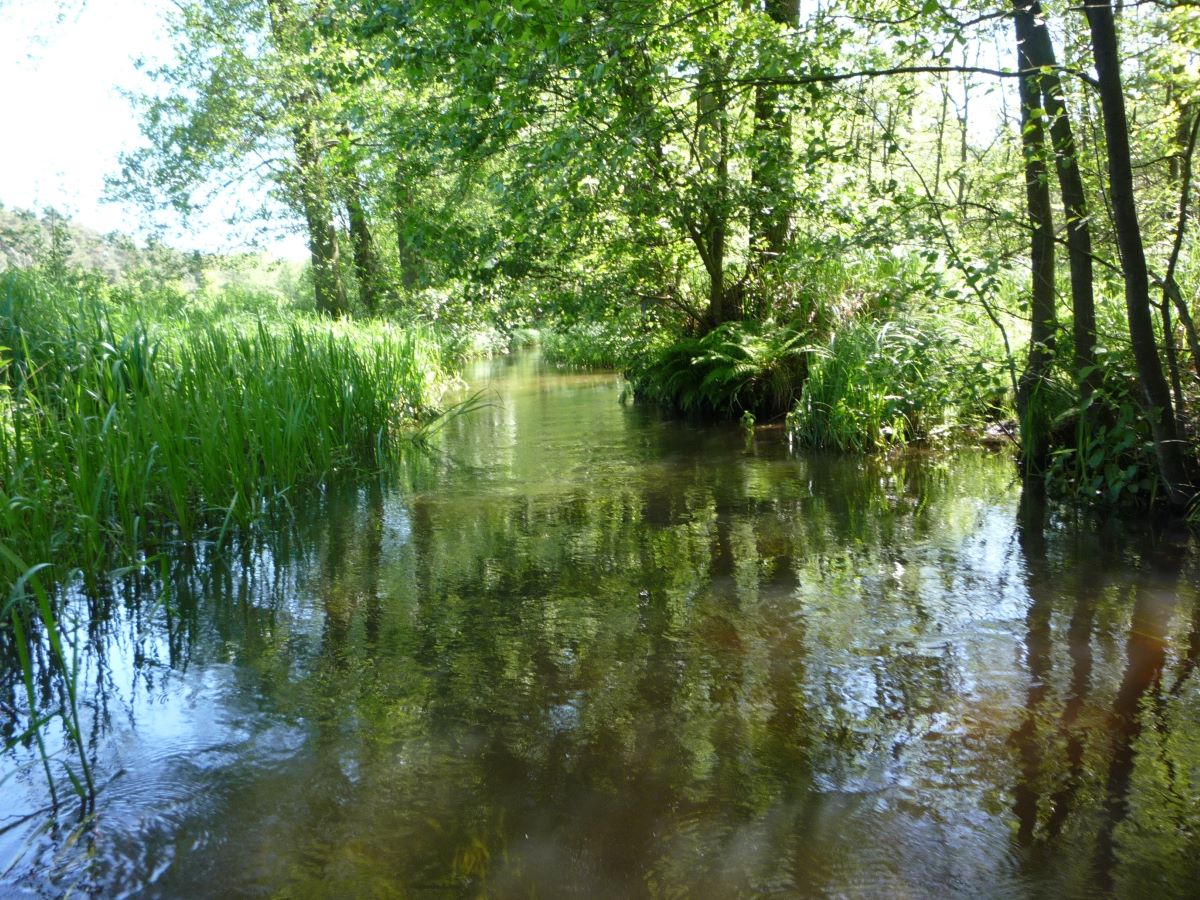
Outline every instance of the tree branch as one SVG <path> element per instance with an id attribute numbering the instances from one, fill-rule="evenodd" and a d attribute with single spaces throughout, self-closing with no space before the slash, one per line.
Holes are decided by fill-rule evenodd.
<path id="1" fill-rule="evenodd" d="M 752 85 L 798 86 L 814 84 L 826 84 L 859 78 L 876 78 L 907 74 L 977 74 L 1000 78 L 1017 78 L 1030 72 L 1040 72 L 1041 68 L 1022 70 L 999 69 L 975 66 L 913 65 L 879 69 L 868 69 L 845 72 L 827 72 L 804 75 L 735 79 L 729 83 Z M 1055 70 L 1077 77 L 1092 86 L 1096 85 L 1095 79 L 1085 72 L 1062 66 L 1054 66 Z"/>

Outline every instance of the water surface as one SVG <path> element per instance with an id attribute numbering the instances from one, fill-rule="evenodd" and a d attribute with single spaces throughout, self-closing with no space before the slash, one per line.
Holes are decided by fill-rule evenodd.
<path id="1" fill-rule="evenodd" d="M 1028 524 L 1008 457 L 979 450 L 866 459 L 792 453 L 780 433 L 686 424 L 621 404 L 613 376 L 555 373 L 530 356 L 482 365 L 471 380 L 494 391 L 493 406 L 449 424 L 432 458 L 414 462 L 403 485 L 349 485 L 305 502 L 290 533 L 222 555 L 200 546 L 170 563 L 168 592 L 153 574 L 121 582 L 95 628 L 81 636 L 88 743 L 103 790 L 88 821 L 15 818 L 44 804 L 44 782 L 30 746 L 0 761 L 0 883 L 23 893 L 161 896 L 1072 896 L 1188 896 L 1200 880 L 1200 613 L 1197 558 L 1188 535 L 1123 534 L 1114 527 Z M 22 693 L 8 684 L 3 703 L 17 709 Z"/>

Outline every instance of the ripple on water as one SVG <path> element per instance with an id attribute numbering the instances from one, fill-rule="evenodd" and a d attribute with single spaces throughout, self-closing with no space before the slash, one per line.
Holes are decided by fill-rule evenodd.
<path id="1" fill-rule="evenodd" d="M 236 667 L 223 663 L 192 669 L 151 697 L 143 696 L 117 724 L 97 761 L 97 771 L 113 773 L 98 797 L 94 817 L 67 836 L 32 829 L 9 874 L 32 884 L 53 885 L 54 893 L 69 888 L 111 896 L 133 895 L 158 881 L 177 860 L 178 853 L 201 854 L 224 838 L 205 823 L 219 823 L 239 787 L 298 754 L 308 738 L 308 727 L 262 711 L 239 683 Z"/>
<path id="2" fill-rule="evenodd" d="M 446 424 L 446 464 L 430 463 L 415 491 L 330 490 L 298 515 L 292 549 L 202 565 L 184 626 L 149 616 L 136 633 L 156 663 L 109 662 L 134 688 L 88 707 L 108 716 L 98 734 L 100 780 L 124 770 L 102 793 L 90 827 L 49 835 L 29 826 L 21 872 L 56 896 L 73 887 L 103 896 L 195 894 L 517 896 L 1017 896 L 1092 885 L 1097 830 L 1112 831 L 1125 883 L 1194 857 L 1200 817 L 1188 803 L 1200 745 L 1194 674 L 1150 705 L 1152 686 L 1177 684 L 1184 655 L 1200 644 L 1193 569 L 1153 561 L 1152 548 L 1101 554 L 1091 542 L 1048 534 L 1045 559 L 1032 555 L 1015 516 L 1010 462 L 985 455 L 794 456 L 730 428 L 700 428 L 617 406 L 612 383 L 540 373 L 494 408 Z M 1070 813 L 1041 870 L 1015 848 L 1021 827 L 1048 833 L 1051 806 Z M 34 798 L 40 774 L 34 766 L 10 783 Z M 1131 666 L 1131 648 L 1174 671 Z M 1125 779 L 1127 796 L 1105 799 Z M 1157 718 L 1138 731 L 1139 711 Z"/>

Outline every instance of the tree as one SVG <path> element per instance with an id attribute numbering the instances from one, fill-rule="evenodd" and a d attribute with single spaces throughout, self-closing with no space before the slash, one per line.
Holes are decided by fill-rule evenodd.
<path id="1" fill-rule="evenodd" d="M 1064 89 L 1051 38 L 1039 0 L 1016 0 L 1013 12 L 1018 23 L 1024 66 L 1037 72 L 1031 75 L 1038 87 L 1040 106 L 1048 120 L 1066 225 L 1074 325 L 1074 369 L 1082 400 L 1087 401 L 1098 385 L 1100 375 L 1095 356 L 1096 337 L 1093 256 L 1088 206 L 1078 160 L 1078 149 L 1066 103 Z"/>
<path id="2" fill-rule="evenodd" d="M 1107 147 L 1109 187 L 1125 285 L 1125 298 L 1130 338 L 1144 401 L 1153 432 L 1159 473 L 1171 504 L 1182 509 L 1191 498 L 1192 490 L 1186 470 L 1169 388 L 1164 377 L 1150 311 L 1149 276 L 1135 201 L 1128 126 L 1113 12 L 1108 0 L 1091 0 L 1085 9 L 1091 35 Z"/>
<path id="3" fill-rule="evenodd" d="M 756 155 L 752 172 L 753 200 L 750 225 L 750 245 L 758 255 L 761 266 L 779 258 L 785 250 L 792 211 L 791 195 L 792 135 L 790 116 L 782 104 L 781 90 L 777 85 L 765 81 L 755 87 L 754 121 L 756 144 Z M 764 13 L 774 25 L 780 28 L 795 28 L 799 21 L 799 0 L 767 0 Z M 759 69 L 769 74 L 768 65 L 775 60 L 768 58 Z"/>
<path id="4" fill-rule="evenodd" d="M 276 199 L 303 218 L 310 245 L 316 308 L 331 315 L 345 313 L 349 304 L 342 279 L 335 211 L 334 180 L 326 156 L 337 132 L 328 112 L 332 105 L 318 78 L 324 49 L 308 12 L 290 0 L 196 0 L 180 5 L 173 23 L 178 59 L 152 73 L 166 91 L 140 99 L 145 147 L 123 157 L 123 177 L 116 190 L 152 209 L 165 201 L 185 214 L 210 203 L 219 192 L 240 184 L 255 184 L 266 175 Z M 268 214 L 262 209 L 250 212 L 256 217 Z"/>
<path id="5" fill-rule="evenodd" d="M 1041 107 L 1043 92 L 1042 74 L 1028 55 L 1035 21 L 1031 10 L 1015 2 L 1014 21 L 1018 52 L 1021 139 L 1027 208 L 1031 238 L 1030 265 L 1031 272 L 1030 333 L 1028 361 L 1018 386 L 1017 401 L 1021 424 L 1022 452 L 1021 467 L 1027 476 L 1040 474 L 1045 467 L 1049 451 L 1050 425 L 1045 394 L 1049 371 L 1053 361 L 1057 324 L 1056 315 L 1054 230 L 1046 155 L 1045 112 Z"/>
<path id="6" fill-rule="evenodd" d="M 310 25 L 288 0 L 267 0 L 270 37 L 273 49 L 284 65 L 283 101 L 284 125 L 290 130 L 294 151 L 294 166 L 287 188 L 303 212 L 307 227 L 311 256 L 316 308 L 327 315 L 342 315 L 348 308 L 346 292 L 341 275 L 340 255 L 333 211 L 333 196 L 324 158 L 327 139 L 319 113 L 320 87 L 308 72 L 306 43 L 311 42 Z"/>

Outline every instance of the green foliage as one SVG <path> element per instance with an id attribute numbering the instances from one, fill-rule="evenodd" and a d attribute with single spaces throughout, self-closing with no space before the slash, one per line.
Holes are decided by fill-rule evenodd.
<path id="1" fill-rule="evenodd" d="M 51 208 L 40 215 L 28 210 L 0 210 L 0 270 L 8 268 L 39 268 L 44 271 L 62 274 L 68 271 L 84 270 L 114 281 L 140 273 L 151 273 L 159 280 L 175 280 L 192 273 L 204 257 L 175 250 L 151 240 L 140 246 L 130 238 L 117 232 L 102 234 L 75 222 Z"/>
<path id="2" fill-rule="evenodd" d="M 1090 505 L 1111 508 L 1123 505 L 1146 507 L 1151 504 L 1159 487 L 1151 427 L 1136 394 L 1137 389 L 1131 354 L 1126 353 L 1102 354 L 1108 358 L 1102 370 L 1104 376 L 1100 388 L 1082 405 L 1074 390 L 1058 384 L 1050 407 L 1054 413 L 1053 430 L 1056 445 L 1046 477 L 1049 489 L 1056 496 Z"/>
<path id="3" fill-rule="evenodd" d="M 800 441 L 808 446 L 867 452 L 929 438 L 946 425 L 977 421 L 986 411 L 988 393 L 992 393 L 984 367 L 963 357 L 958 341 L 945 326 L 913 318 L 897 321 L 862 318 L 846 322 L 836 331 L 827 346 L 814 354 L 800 400 L 789 415 L 789 426 Z"/>
<path id="4" fill-rule="evenodd" d="M 1160 497 L 1163 488 L 1155 456 L 1152 424 L 1138 382 L 1136 365 L 1130 344 L 1121 336 L 1125 312 L 1120 283 L 1110 285 L 1111 293 L 1101 296 L 1097 305 L 1099 332 L 1112 342 L 1096 347 L 1098 383 L 1094 392 L 1086 401 L 1082 400 L 1068 361 L 1058 358 L 1055 375 L 1040 385 L 1038 408 L 1050 438 L 1050 460 L 1043 477 L 1048 495 L 1062 501 L 1104 509 L 1150 509 Z M 1069 332 L 1060 338 L 1059 347 L 1070 343 Z"/>
<path id="5" fill-rule="evenodd" d="M 745 409 L 757 414 L 770 415 L 785 412 L 799 392 L 806 375 L 810 350 L 802 334 L 788 327 L 766 322 L 727 322 L 699 338 L 686 338 L 660 348 L 652 349 L 633 363 L 630 375 L 635 395 L 675 410 L 723 415 L 736 415 Z"/>
<path id="6" fill-rule="evenodd" d="M 322 322 L 305 315 L 277 313 L 270 318 L 222 319 L 215 313 L 144 320 L 141 314 L 170 312 L 169 294 L 138 305 L 128 293 L 95 286 L 71 289 L 23 272 L 9 272 L 0 281 L 0 371 L 0 536 L 2 581 L 10 583 L 22 574 L 9 564 L 13 557 L 33 563 L 54 562 L 57 577 L 78 566 L 92 579 L 116 562 L 133 561 L 162 541 L 205 534 L 234 525 L 246 527 L 287 503 L 297 489 L 338 471 L 379 469 L 403 443 L 403 428 L 423 417 L 437 401 L 447 350 L 429 329 Z"/>
<path id="7" fill-rule="evenodd" d="M 1058 491 L 1100 506 L 1114 507 L 1124 502 L 1145 505 L 1151 502 L 1158 485 L 1151 434 L 1147 421 L 1130 395 L 1124 392 L 1122 396 L 1092 397 L 1092 406 L 1075 416 L 1074 440 L 1063 444 L 1054 454 L 1050 476 Z M 1092 407 L 1106 412 L 1097 421 L 1087 414 Z"/>
<path id="8" fill-rule="evenodd" d="M 545 331 L 542 335 L 542 348 L 545 358 L 556 365 L 585 369 L 620 368 L 632 359 L 633 348 L 637 341 L 636 333 L 625 327 L 616 326 L 609 320 L 597 322 L 577 322 Z"/>
<path id="9" fill-rule="evenodd" d="M 666 338 L 645 328 L 693 334 L 728 320 L 784 322 L 824 349 L 798 429 L 808 443 L 865 449 L 912 440 L 1005 403 L 992 368 L 1005 365 L 1014 389 L 1028 326 L 1028 227 L 1020 129 L 995 113 L 1013 106 L 982 95 L 1016 86 L 959 70 L 972 56 L 965 11 L 924 3 L 884 22 L 861 5 L 837 3 L 799 15 L 793 3 L 526 1 L 520 3 L 345 0 L 185 0 L 170 17 L 178 57 L 152 73 L 158 84 L 140 99 L 145 146 L 127 156 L 118 196 L 182 210 L 204 205 L 214 184 L 265 184 L 271 198 L 251 215 L 285 213 L 309 230 L 315 306 L 338 315 L 352 309 L 431 323 L 454 335 L 460 356 L 503 352 L 515 327 L 562 321 L 545 340 L 546 357 L 568 365 L 627 367 L 640 395 L 670 406 L 724 413 L 789 406 L 806 374 L 799 357 L 781 363 L 769 323 L 757 339 L 749 325 L 664 348 Z M 1194 234 L 1181 190 L 1197 94 L 1195 71 L 1167 64 L 1191 46 L 1200 18 L 1193 9 L 1148 9 L 1122 32 L 1134 143 L 1144 243 L 1153 273 L 1173 271 L 1185 297 L 1195 292 Z M 1103 197 L 1103 112 L 1080 81 L 1067 78 L 1065 102 L 1083 169 L 1083 194 Z M 1098 290 L 1121 268 L 1111 225 L 1093 210 L 1087 216 Z M 1020 426 L 1041 428 L 1072 406 L 1070 363 L 1054 361 L 1049 412 Z M 1077 469 L 1099 431 L 1077 436 L 1062 418 L 1053 437 L 1065 456 L 1054 477 Z M 1095 60 L 1085 41 L 1055 23 L 1065 70 L 1090 70 Z M 1100 495 L 1126 497 L 1139 478 L 1123 475 L 1096 488 Z M 948 325 L 963 346 L 946 349 L 949 332 L 907 319 L 914 309 Z M 1115 415 L 1088 422 L 1122 422 L 1123 388 L 1103 401 Z M 1067 298 L 1068 258 L 1060 252 L 1055 288 Z M 1129 334 L 1129 321 L 1117 316 L 1102 341 Z M 911 71 L 915 60 L 944 59 L 945 71 Z M 1195 410 L 1195 385 L 1185 377 L 1178 393 Z M 1103 444 L 1122 455 L 1124 440 L 1105 430 Z M 1071 491 L 1097 477 L 1089 470 L 1068 479 Z M 1193 350 L 1178 354 L 1185 376 Z"/>

